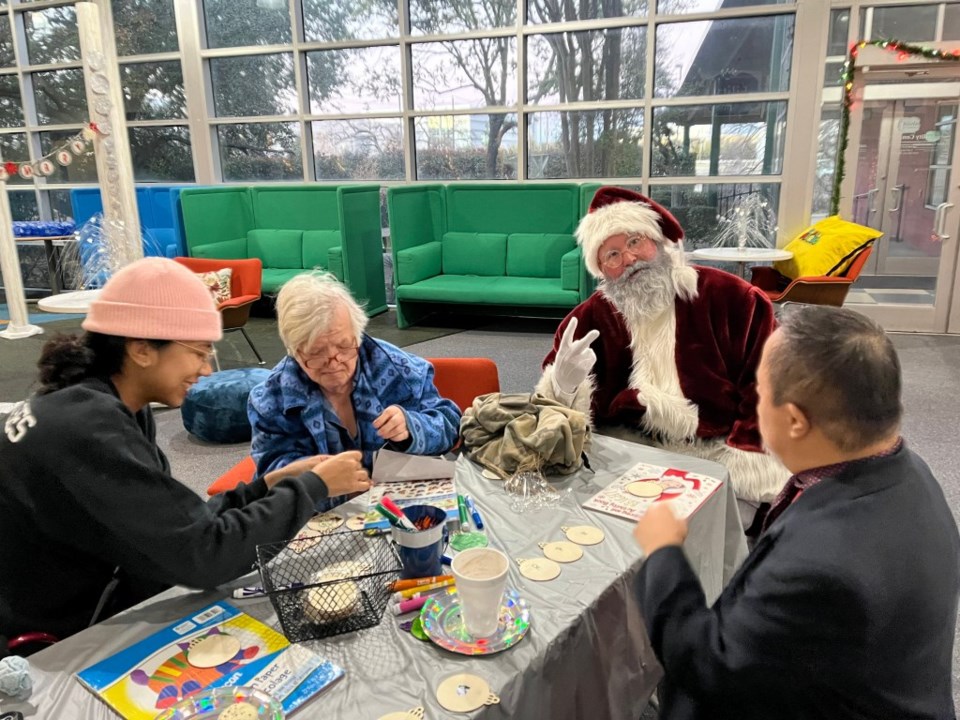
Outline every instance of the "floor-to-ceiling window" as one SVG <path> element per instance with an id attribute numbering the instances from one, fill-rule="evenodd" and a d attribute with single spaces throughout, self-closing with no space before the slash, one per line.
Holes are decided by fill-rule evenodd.
<path id="1" fill-rule="evenodd" d="M 721 217 L 746 196 L 759 193 L 776 211 L 784 173 L 797 171 L 784 165 L 788 110 L 793 88 L 797 4 L 755 0 L 619 0 L 571 4 L 542 0 L 195 0 L 98 0 L 112 15 L 137 182 L 381 181 L 482 180 L 486 181 L 604 179 L 638 187 L 673 207 L 686 225 L 693 245 L 709 242 Z M 0 151 L 5 159 L 36 157 L 80 127 L 87 115 L 73 2 L 66 0 L 6 0 L 0 20 Z M 868 4 L 852 3 L 823 3 L 822 31 L 829 36 L 823 65 L 826 87 L 835 87 L 850 38 L 894 33 L 903 39 L 926 41 L 960 37 L 960 4 L 920 2 L 883 3 Z M 44 178 L 10 181 L 16 217 L 69 214 L 68 188 L 97 182 L 95 164 L 87 158 Z M 837 103 L 824 104 L 812 211 L 823 214 L 828 206 L 839 114 Z"/>
<path id="2" fill-rule="evenodd" d="M 620 0 L 571 4 L 544 0 L 224 0 L 112 0 L 106 4 L 113 17 L 135 178 L 139 182 L 191 183 L 298 181 L 519 181 L 608 180 L 639 188 L 672 207 L 686 226 L 691 246 L 710 243 L 721 217 L 749 196 L 762 197 L 775 214 L 779 201 L 790 98 L 796 4 L 758 0 Z M 87 114 L 73 2 L 8 0 L 0 27 L 0 151 L 5 159 L 37 157 L 82 126 Z M 97 183 L 95 164 L 88 157 L 45 178 L 11 180 L 14 215 L 19 218 L 69 215 L 69 188 Z"/>

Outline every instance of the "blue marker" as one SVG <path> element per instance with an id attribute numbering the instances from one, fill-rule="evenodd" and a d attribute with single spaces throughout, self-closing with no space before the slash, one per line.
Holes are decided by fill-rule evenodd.
<path id="1" fill-rule="evenodd" d="M 465 500 L 468 509 L 473 519 L 475 525 L 478 530 L 482 530 L 484 526 L 480 515 L 470 495 L 466 495 Z"/>

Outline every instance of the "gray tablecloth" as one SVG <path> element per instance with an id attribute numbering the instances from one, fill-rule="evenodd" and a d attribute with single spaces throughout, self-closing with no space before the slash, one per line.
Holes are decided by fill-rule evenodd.
<path id="1" fill-rule="evenodd" d="M 727 479 L 726 470 L 720 465 L 606 437 L 595 437 L 589 457 L 596 474 L 584 470 L 552 484 L 566 494 L 559 507 L 515 514 L 500 482 L 483 479 L 477 467 L 462 457 L 457 464 L 458 491 L 472 494 L 485 520 L 491 543 L 513 558 L 541 556 L 537 542 L 564 539 L 560 526 L 592 524 L 602 528 L 607 536 L 601 544 L 585 548 L 583 559 L 563 566 L 560 578 L 543 584 L 527 580 L 512 565 L 509 580 L 531 606 L 531 630 L 522 641 L 505 652 L 485 657 L 460 656 L 416 639 L 399 629 L 397 618 L 388 611 L 378 628 L 306 644 L 346 669 L 346 677 L 295 714 L 303 718 L 369 718 L 422 705 L 428 720 L 452 716 L 436 702 L 435 687 L 448 676 L 462 671 L 482 676 L 501 697 L 501 704 L 482 707 L 473 717 L 561 720 L 565 718 L 637 720 L 662 673 L 649 646 L 632 587 L 642 560 L 629 521 L 582 509 L 581 504 L 638 461 L 664 465 Z M 0 710 L 20 709 L 27 717 L 87 720 L 114 717 L 111 711 L 73 678 L 71 674 L 156 631 L 191 611 L 228 596 L 230 587 L 215 593 L 198 593 L 176 587 L 120 615 L 61 642 L 31 658 L 36 689 L 27 703 L 0 702 Z M 686 551 L 712 602 L 747 553 L 732 491 L 726 482 L 691 519 Z M 234 601 L 242 610 L 279 628 L 271 605 L 267 600 Z M 365 509 L 362 497 L 337 510 L 347 516 Z M 248 576 L 233 586 L 257 582 Z"/>

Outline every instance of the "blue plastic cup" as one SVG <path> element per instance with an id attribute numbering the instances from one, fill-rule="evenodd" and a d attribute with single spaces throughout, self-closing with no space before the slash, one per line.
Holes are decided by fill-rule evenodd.
<path id="1" fill-rule="evenodd" d="M 392 536 L 398 547 L 398 552 L 402 565 L 401 578 L 405 579 L 437 576 L 443 574 L 442 558 L 447 546 L 449 537 L 446 523 L 447 515 L 443 509 L 426 505 L 416 505 L 403 508 L 404 514 L 414 524 L 428 516 L 433 520 L 430 528 L 420 531 L 413 531 L 392 527 Z"/>

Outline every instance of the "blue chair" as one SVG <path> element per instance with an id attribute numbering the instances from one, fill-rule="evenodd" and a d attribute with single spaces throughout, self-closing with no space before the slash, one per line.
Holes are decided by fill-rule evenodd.
<path id="1" fill-rule="evenodd" d="M 175 221 L 176 205 L 180 190 L 185 186 L 145 185 L 136 188 L 136 196 L 141 228 L 144 238 L 144 251 L 146 256 L 178 257 L 186 254 L 186 248 L 180 225 Z M 74 220 L 79 229 L 96 214 L 104 212 L 99 188 L 80 188 L 71 190 L 70 194 Z"/>

